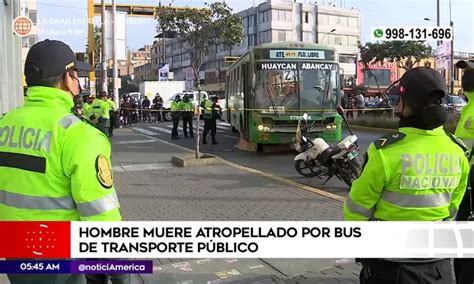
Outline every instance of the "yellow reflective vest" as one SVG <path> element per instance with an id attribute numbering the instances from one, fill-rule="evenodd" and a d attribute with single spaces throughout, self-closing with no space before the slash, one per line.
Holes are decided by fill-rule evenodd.
<path id="1" fill-rule="evenodd" d="M 96 118 L 98 118 L 100 117 L 104 119 L 110 119 L 110 113 L 109 115 L 110 108 L 110 104 L 105 101 L 101 99 L 96 99 L 92 104 L 92 111 Z"/>
<path id="2" fill-rule="evenodd" d="M 109 111 L 117 111 L 117 108 L 114 101 L 112 99 L 108 99 L 104 101 L 109 105 Z"/>
<path id="3" fill-rule="evenodd" d="M 456 128 L 455 135 L 463 140 L 468 147 L 471 148 L 474 146 L 474 93 L 472 90 L 471 92 L 465 91 L 465 94 L 468 99 L 468 103 L 462 108 L 461 115 Z"/>
<path id="4" fill-rule="evenodd" d="M 13 110 L 0 119 L 0 220 L 31 221 L 117 221 L 121 220 L 118 200 L 114 186 L 111 162 L 111 147 L 107 136 L 94 127 L 72 114 L 73 100 L 69 93 L 58 89 L 46 87 L 30 87 L 28 92 L 24 106 Z"/>
<path id="5" fill-rule="evenodd" d="M 431 130 L 426 130 L 406 127 L 400 128 L 398 134 L 390 135 L 380 138 L 370 145 L 367 151 L 367 158 L 365 166 L 360 176 L 352 185 L 351 190 L 344 206 L 344 219 L 352 221 L 362 221 L 374 219 L 390 221 L 436 221 L 454 219 L 466 189 L 469 171 L 469 165 L 464 150 L 447 135 L 442 127 Z"/>

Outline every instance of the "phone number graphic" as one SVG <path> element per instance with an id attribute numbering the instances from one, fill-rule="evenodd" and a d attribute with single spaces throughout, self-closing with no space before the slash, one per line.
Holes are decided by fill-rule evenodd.
<path id="1" fill-rule="evenodd" d="M 413 41 L 438 40 L 451 41 L 453 36 L 453 32 L 451 27 L 376 27 L 372 29 L 372 40 L 393 41 Z"/>

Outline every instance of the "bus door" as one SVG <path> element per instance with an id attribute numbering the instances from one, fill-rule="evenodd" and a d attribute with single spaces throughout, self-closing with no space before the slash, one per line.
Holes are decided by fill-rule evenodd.
<path id="1" fill-rule="evenodd" d="M 250 138 L 249 132 L 250 122 L 250 116 L 251 114 L 249 110 L 253 107 L 251 104 L 252 98 L 251 91 L 251 87 L 250 74 L 249 61 L 241 67 L 240 75 L 242 79 L 241 82 L 241 89 L 243 92 L 244 109 L 243 122 L 243 128 L 244 130 L 243 135 L 244 139 L 249 140 Z"/>

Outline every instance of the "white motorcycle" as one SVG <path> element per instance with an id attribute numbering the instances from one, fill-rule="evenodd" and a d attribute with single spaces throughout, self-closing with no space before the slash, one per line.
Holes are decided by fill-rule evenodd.
<path id="1" fill-rule="evenodd" d="M 300 120 L 294 141 L 295 149 L 300 152 L 294 159 L 296 172 L 306 177 L 316 177 L 321 179 L 326 178 L 324 185 L 333 177 L 336 176 L 350 187 L 353 181 L 359 177 L 362 168 L 361 163 L 358 157 L 358 152 L 359 148 L 357 144 L 357 136 L 353 134 L 352 130 L 347 122 L 342 108 L 338 108 L 339 113 L 348 127 L 350 134 L 336 145 L 329 145 L 323 138 L 316 138 L 312 140 L 309 137 L 310 130 L 315 124 L 308 121 L 309 116 L 305 113 Z"/>

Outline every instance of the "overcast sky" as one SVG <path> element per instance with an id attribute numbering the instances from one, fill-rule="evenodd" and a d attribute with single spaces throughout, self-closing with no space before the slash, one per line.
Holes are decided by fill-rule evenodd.
<path id="1" fill-rule="evenodd" d="M 424 21 L 425 17 L 436 20 L 436 0 L 331 0 L 338 6 L 353 7 L 361 11 L 362 27 L 361 38 L 363 42 L 371 40 L 370 30 L 372 26 L 401 25 L 419 26 L 434 25 L 436 23 Z M 67 43 L 77 52 L 84 51 L 87 38 L 87 0 L 38 0 L 38 18 L 40 33 L 40 40 L 48 38 L 61 40 Z M 474 0 L 452 0 L 452 19 L 454 23 L 455 37 L 455 51 L 474 51 Z M 130 49 L 135 50 L 146 44 L 151 44 L 155 35 L 156 21 L 150 18 L 143 18 L 129 17 L 127 28 L 127 44 Z M 240 0 L 227 0 L 226 2 L 237 12 L 264 1 Z M 166 5 L 172 2 L 177 6 L 204 6 L 205 1 L 185 0 L 162 0 L 162 4 Z M 441 0 L 441 24 L 449 26 L 449 0 Z M 115 2 L 125 4 L 132 3 L 153 5 L 158 3 L 158 0 L 119 0 Z M 326 3 L 330 0 L 319 0 L 318 3 Z M 300 0 L 295 2 L 311 2 L 308 0 L 304 1 Z M 99 21 L 100 17 L 95 17 L 95 22 Z"/>

